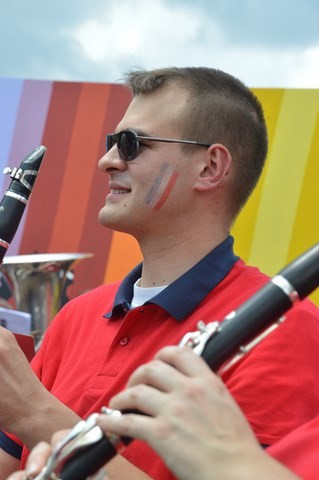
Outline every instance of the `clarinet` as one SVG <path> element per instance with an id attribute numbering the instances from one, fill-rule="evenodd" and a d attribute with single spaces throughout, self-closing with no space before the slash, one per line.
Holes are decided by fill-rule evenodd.
<path id="1" fill-rule="evenodd" d="M 12 179 L 7 191 L 6 191 L 0 204 L 0 266 L 17 230 L 24 211 L 27 204 L 35 183 L 41 163 L 46 151 L 46 147 L 42 146 L 38 146 L 24 159 L 19 167 L 10 168 L 6 167 L 3 171 L 4 174 L 9 174 Z"/>
<path id="2" fill-rule="evenodd" d="M 201 356 L 214 371 L 225 371 L 259 343 L 285 320 L 284 314 L 297 302 L 303 299 L 319 286 L 319 242 L 310 249 L 289 264 L 265 284 L 261 289 L 235 310 L 231 312 L 220 322 L 205 323 L 199 321 L 198 331 L 187 333 L 180 342 L 181 346 L 186 345 L 191 347 L 195 353 Z M 35 480 L 84 480 L 99 470 L 118 453 L 135 439 L 111 434 L 105 436 L 100 428 L 94 423 L 98 413 L 89 416 L 86 420 L 80 421 L 54 450 L 47 464 Z M 127 413 L 141 413 L 136 411 L 121 412 L 103 407 L 101 412 L 113 415 L 119 415 Z"/>

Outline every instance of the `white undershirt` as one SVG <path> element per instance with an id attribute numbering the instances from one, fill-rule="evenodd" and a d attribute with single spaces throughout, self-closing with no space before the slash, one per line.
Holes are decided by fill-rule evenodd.
<path id="1" fill-rule="evenodd" d="M 131 304 L 131 308 L 134 308 L 142 305 L 165 289 L 168 285 L 153 287 L 139 287 L 138 284 L 140 282 L 140 278 L 134 285 L 133 296 Z"/>

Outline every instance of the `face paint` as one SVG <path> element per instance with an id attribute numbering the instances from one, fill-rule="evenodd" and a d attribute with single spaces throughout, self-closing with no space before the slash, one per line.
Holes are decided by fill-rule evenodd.
<path id="1" fill-rule="evenodd" d="M 176 182 L 177 178 L 179 174 L 172 166 L 167 163 L 164 163 L 161 168 L 159 173 L 155 179 L 144 201 L 153 209 L 158 210 L 163 206 L 167 199 Z"/>

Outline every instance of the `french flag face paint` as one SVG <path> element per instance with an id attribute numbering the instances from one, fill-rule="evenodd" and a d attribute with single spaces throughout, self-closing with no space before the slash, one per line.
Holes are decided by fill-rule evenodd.
<path id="1" fill-rule="evenodd" d="M 145 203 L 155 210 L 159 210 L 165 203 L 169 196 L 175 184 L 179 174 L 175 169 L 175 168 L 167 163 L 164 163 L 161 168 L 146 196 Z"/>

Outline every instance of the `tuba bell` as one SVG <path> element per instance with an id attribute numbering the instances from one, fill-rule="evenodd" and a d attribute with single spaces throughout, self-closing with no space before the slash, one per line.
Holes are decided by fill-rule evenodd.
<path id="1" fill-rule="evenodd" d="M 31 314 L 31 333 L 34 337 L 36 350 L 39 347 L 44 333 L 50 322 L 62 306 L 62 297 L 68 276 L 74 267 L 80 260 L 92 257 L 92 253 L 63 253 L 59 254 L 39 254 L 7 256 L 4 259 L 0 269 L 7 279 L 12 289 L 12 293 L 14 302 L 14 308 L 19 311 L 26 312 Z"/>

